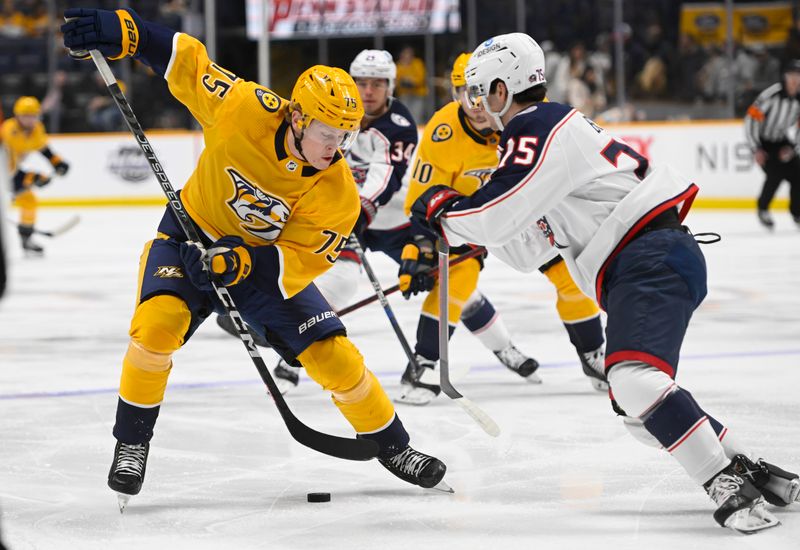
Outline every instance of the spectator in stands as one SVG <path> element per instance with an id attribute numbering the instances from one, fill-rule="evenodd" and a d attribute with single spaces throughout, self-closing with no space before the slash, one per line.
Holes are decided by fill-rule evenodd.
<path id="1" fill-rule="evenodd" d="M 604 92 L 598 83 L 595 69 L 591 66 L 587 65 L 581 77 L 572 77 L 569 81 L 567 87 L 567 95 L 566 102 L 589 117 L 593 117 L 595 114 L 604 110 L 606 105 L 606 97 Z"/>
<path id="2" fill-rule="evenodd" d="M 87 118 L 90 128 L 94 131 L 105 132 L 120 131 L 125 129 L 124 119 L 114 101 L 107 91 L 104 81 L 99 73 L 95 73 L 94 76 L 95 87 L 97 91 L 96 95 L 90 99 L 87 105 Z M 120 88 L 124 94 L 126 91 L 126 86 L 122 81 L 118 81 Z"/>
<path id="3" fill-rule="evenodd" d="M 742 114 L 747 107 L 753 102 L 758 94 L 767 87 L 780 79 L 780 62 L 778 58 L 772 55 L 763 44 L 756 43 L 746 48 L 739 48 L 735 58 L 734 67 L 736 77 L 735 81 L 737 86 L 736 93 L 736 102 L 737 114 Z"/>
<path id="4" fill-rule="evenodd" d="M 686 34 L 681 34 L 678 39 L 677 58 L 671 69 L 671 80 L 670 85 L 673 97 L 679 100 L 688 102 L 697 99 L 700 95 L 698 84 L 698 76 L 706 60 L 704 52 L 699 46 L 693 36 Z"/>
<path id="5" fill-rule="evenodd" d="M 585 45 L 580 41 L 573 44 L 569 51 L 568 56 L 564 57 L 556 68 L 553 81 L 548 83 L 548 97 L 553 101 L 563 101 L 570 103 L 568 99 L 568 91 L 570 87 L 570 82 L 574 79 L 582 79 L 587 66 Z"/>
<path id="6" fill-rule="evenodd" d="M 709 45 L 705 49 L 707 55 L 706 60 L 698 73 L 698 89 L 701 95 L 702 99 L 708 102 L 713 102 L 725 98 L 727 93 L 728 88 L 732 83 L 727 61 L 720 48 L 713 45 Z"/>
<path id="7" fill-rule="evenodd" d="M 427 120 L 427 116 L 425 106 L 428 93 L 426 68 L 424 62 L 415 53 L 413 47 L 407 45 L 402 48 L 396 62 L 397 70 L 395 96 L 405 104 L 416 121 L 421 124 Z"/>

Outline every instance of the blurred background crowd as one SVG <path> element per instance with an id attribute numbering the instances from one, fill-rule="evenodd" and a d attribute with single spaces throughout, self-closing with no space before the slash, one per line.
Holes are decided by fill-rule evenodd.
<path id="1" fill-rule="evenodd" d="M 377 44 L 374 36 L 331 37 L 323 41 L 313 38 L 270 39 L 270 88 L 287 97 L 297 75 L 308 66 L 320 62 L 347 68 L 358 51 L 378 45 L 390 51 L 398 64 L 398 94 L 423 124 L 433 111 L 450 100 L 448 79 L 451 63 L 460 51 L 471 51 L 477 44 L 470 43 L 469 26 L 478 40 L 501 33 L 522 30 L 532 35 L 547 53 L 548 98 L 572 104 L 586 114 L 605 121 L 727 118 L 741 115 L 759 92 L 780 79 L 782 62 L 800 56 L 800 25 L 797 2 L 728 2 L 749 9 L 752 15 L 780 7 L 777 18 L 743 16 L 746 34 L 740 33 L 727 43 L 705 33 L 714 21 L 686 15 L 693 2 L 662 0 L 475 0 L 456 2 L 460 23 L 457 30 L 447 30 L 432 36 L 385 33 Z M 0 104 L 7 117 L 17 96 L 30 94 L 42 100 L 45 121 L 50 132 L 103 132 L 123 129 L 123 123 L 91 63 L 69 59 L 61 44 L 59 15 L 66 6 L 88 5 L 110 9 L 129 6 L 146 18 L 204 39 L 207 3 L 202 0 L 96 0 L 89 3 L 58 0 L 0 0 Z M 189 113 L 170 97 L 164 82 L 142 65 L 125 60 L 114 65 L 132 103 L 148 106 L 136 111 L 145 128 L 193 128 Z M 257 42 L 247 33 L 247 0 L 216 1 L 214 17 L 217 62 L 245 79 L 259 80 Z M 624 68 L 619 70 L 614 47 L 620 47 Z M 292 2 L 275 0 L 272 9 Z M 615 20 L 615 8 L 621 8 L 622 20 Z M 306 4 L 336 4 L 333 0 Z"/>

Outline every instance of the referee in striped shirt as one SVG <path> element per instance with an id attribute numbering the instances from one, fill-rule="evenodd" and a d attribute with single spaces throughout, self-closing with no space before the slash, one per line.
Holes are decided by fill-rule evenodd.
<path id="1" fill-rule="evenodd" d="M 754 103 L 749 107 L 745 116 L 745 127 L 747 138 L 754 152 L 754 158 L 767 175 L 758 202 L 758 218 L 761 224 L 770 229 L 774 229 L 774 221 L 769 211 L 769 205 L 783 180 L 790 182 L 790 213 L 800 229 L 800 159 L 797 154 L 800 149 L 796 139 L 800 117 L 800 60 L 791 60 L 785 66 L 782 81 L 769 87 L 759 94 Z"/>

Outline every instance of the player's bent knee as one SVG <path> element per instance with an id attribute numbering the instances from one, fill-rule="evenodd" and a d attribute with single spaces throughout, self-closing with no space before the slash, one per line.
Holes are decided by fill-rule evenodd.
<path id="1" fill-rule="evenodd" d="M 356 347 L 346 336 L 336 335 L 315 342 L 298 355 L 298 359 L 305 369 L 308 375 L 325 389 L 332 392 L 337 396 L 358 388 L 360 384 L 364 384 L 366 368 L 363 357 Z"/>
<path id="2" fill-rule="evenodd" d="M 622 417 L 624 426 L 635 439 L 644 444 L 652 447 L 661 449 L 662 447 L 661 443 L 645 428 L 644 423 L 639 419 L 625 416 Z"/>
<path id="3" fill-rule="evenodd" d="M 623 361 L 614 365 L 607 373 L 609 383 L 615 399 L 621 408 L 625 410 L 630 417 L 644 418 L 658 406 L 665 398 L 678 389 L 677 385 L 667 374 L 653 366 L 640 361 Z"/>
<path id="4" fill-rule="evenodd" d="M 133 342 L 140 348 L 154 354 L 169 355 L 181 347 L 191 322 L 191 314 L 186 303 L 181 299 L 172 295 L 158 295 L 140 303 L 137 307 L 132 320 L 129 333 Z"/>

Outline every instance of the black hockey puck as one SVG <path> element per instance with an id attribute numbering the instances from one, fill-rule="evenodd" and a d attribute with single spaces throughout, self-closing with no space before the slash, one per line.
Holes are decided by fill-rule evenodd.
<path id="1" fill-rule="evenodd" d="M 307 498 L 308 502 L 316 503 L 317 502 L 330 502 L 331 498 L 331 494 L 326 492 L 318 492 L 314 493 L 308 493 Z"/>

